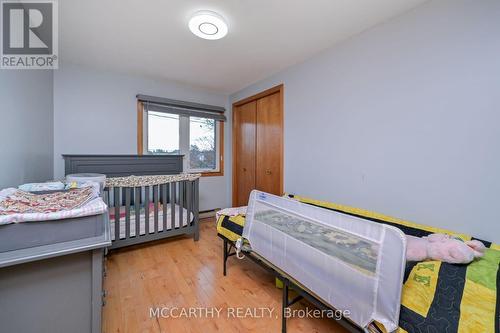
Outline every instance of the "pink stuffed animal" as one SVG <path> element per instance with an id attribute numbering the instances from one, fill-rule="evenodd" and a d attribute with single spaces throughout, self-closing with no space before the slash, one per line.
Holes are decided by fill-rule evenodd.
<path id="1" fill-rule="evenodd" d="M 486 248 L 482 242 L 476 241 L 462 241 L 444 234 L 433 234 L 421 238 L 407 235 L 407 250 L 406 257 L 407 261 L 421 261 L 429 259 L 434 260 L 439 260 L 445 262 L 457 264 L 463 264 L 472 262 L 475 257 L 482 257 Z"/>

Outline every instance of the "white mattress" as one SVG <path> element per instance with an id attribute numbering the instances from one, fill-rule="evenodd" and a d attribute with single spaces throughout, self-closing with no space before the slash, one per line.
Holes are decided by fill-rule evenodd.
<path id="1" fill-rule="evenodd" d="M 140 213 L 139 230 L 139 235 L 146 235 L 146 228 L 145 213 Z M 135 214 L 132 210 L 130 214 L 130 236 L 136 236 L 136 223 Z M 124 239 L 126 231 L 126 219 L 122 215 L 120 218 L 120 227 L 119 229 L 120 239 Z M 180 206 L 176 204 L 175 207 L 175 220 L 174 224 L 175 228 L 180 228 Z M 163 232 L 163 209 L 160 204 L 158 215 L 158 230 Z M 153 209 L 150 209 L 149 224 L 149 234 L 154 233 L 154 214 Z M 167 230 L 172 229 L 172 220 L 170 203 L 167 207 Z M 110 215 L 111 233 L 112 240 L 115 240 L 115 218 Z M 182 227 L 187 226 L 188 222 L 188 218 L 187 210 L 183 207 L 183 216 Z M 191 212 L 189 221 L 193 220 L 194 215 Z M 110 213 L 114 214 L 114 208 L 110 207 Z M 120 210 L 124 210 L 123 206 Z"/>

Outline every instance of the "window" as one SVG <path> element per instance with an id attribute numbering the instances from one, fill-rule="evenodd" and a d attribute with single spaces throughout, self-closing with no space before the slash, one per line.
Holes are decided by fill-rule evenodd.
<path id="1" fill-rule="evenodd" d="M 189 117 L 189 169 L 198 170 L 215 170 L 217 169 L 216 126 L 216 121 L 212 119 L 193 117 Z"/>
<path id="2" fill-rule="evenodd" d="M 214 119 L 174 114 L 162 112 L 149 111 L 144 113 L 143 118 L 143 136 L 144 152 L 150 154 L 168 154 L 175 155 L 179 154 L 184 155 L 184 170 L 187 172 L 199 172 L 206 176 L 223 175 L 223 123 Z"/>

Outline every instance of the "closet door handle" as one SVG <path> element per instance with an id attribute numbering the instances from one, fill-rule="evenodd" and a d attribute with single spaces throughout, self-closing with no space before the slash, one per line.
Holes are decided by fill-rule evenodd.
<path id="1" fill-rule="evenodd" d="M 271 170 L 266 170 L 265 173 L 267 175 L 271 175 L 272 174 Z"/>
<path id="2" fill-rule="evenodd" d="M 243 172 L 246 172 L 248 170 L 245 168 L 243 168 Z"/>

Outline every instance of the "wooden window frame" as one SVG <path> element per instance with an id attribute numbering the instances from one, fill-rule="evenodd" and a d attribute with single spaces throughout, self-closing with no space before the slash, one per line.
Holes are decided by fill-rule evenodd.
<path id="1" fill-rule="evenodd" d="M 222 121 L 217 121 L 219 129 L 219 150 L 218 148 L 219 154 L 218 153 L 219 163 L 219 170 L 217 171 L 213 171 L 203 172 L 201 173 L 202 177 L 209 177 L 224 176 L 224 122 Z"/>
<path id="2" fill-rule="evenodd" d="M 218 143 L 219 145 L 218 150 L 219 166 L 219 170 L 215 171 L 209 171 L 201 172 L 202 177 L 211 177 L 224 176 L 224 121 L 217 121 L 217 125 L 219 133 L 219 138 Z M 143 102 L 137 100 L 137 155 L 144 155 L 144 107 Z"/>

